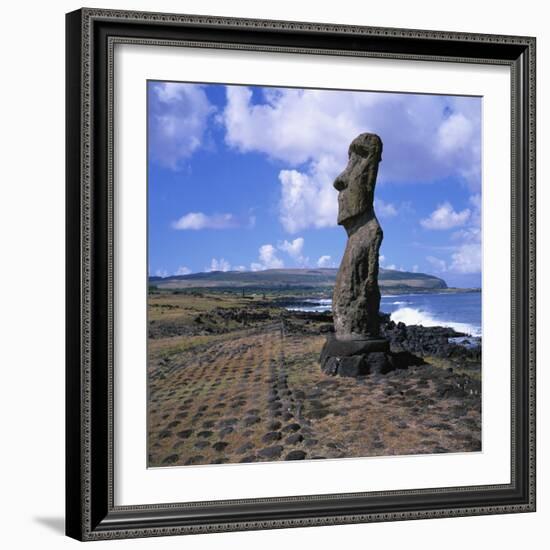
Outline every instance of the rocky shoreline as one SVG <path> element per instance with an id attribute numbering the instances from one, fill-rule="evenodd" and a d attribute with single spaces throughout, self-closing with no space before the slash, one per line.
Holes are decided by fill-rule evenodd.
<path id="1" fill-rule="evenodd" d="M 391 350 L 395 352 L 408 352 L 424 356 L 432 356 L 444 358 L 450 358 L 458 360 L 481 361 L 481 337 L 471 338 L 468 334 L 459 332 L 449 327 L 438 326 L 406 325 L 402 322 L 396 323 L 392 321 L 389 314 L 381 313 L 380 334 L 390 341 Z M 285 316 L 288 326 L 295 331 L 311 332 L 308 328 L 312 323 L 323 323 L 322 327 L 316 327 L 320 333 L 332 332 L 332 314 L 328 312 L 289 311 Z M 468 346 L 459 341 L 462 339 L 467 340 Z"/>
<path id="2" fill-rule="evenodd" d="M 390 315 L 382 315 L 383 320 L 381 324 L 381 335 L 389 339 L 392 351 L 398 352 L 405 351 L 422 356 L 432 356 L 451 359 L 471 361 L 481 361 L 481 338 L 478 346 L 467 346 L 453 341 L 453 339 L 466 338 L 467 334 L 458 332 L 449 327 L 425 327 L 421 325 L 406 325 L 402 323 L 396 323 L 390 319 Z"/>

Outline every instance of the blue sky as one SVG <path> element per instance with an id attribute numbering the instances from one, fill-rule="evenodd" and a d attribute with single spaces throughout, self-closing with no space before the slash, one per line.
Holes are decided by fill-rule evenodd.
<path id="1" fill-rule="evenodd" d="M 148 85 L 148 146 L 149 274 L 163 276 L 213 270 L 257 270 L 282 267 L 338 267 L 344 249 L 347 235 L 336 223 L 337 201 L 332 181 L 346 165 L 348 144 L 361 132 L 375 132 L 382 138 L 384 148 L 375 196 L 375 210 L 385 233 L 380 256 L 382 267 L 435 274 L 454 286 L 481 286 L 481 99 L 472 97 L 215 85 L 150 81 Z"/>

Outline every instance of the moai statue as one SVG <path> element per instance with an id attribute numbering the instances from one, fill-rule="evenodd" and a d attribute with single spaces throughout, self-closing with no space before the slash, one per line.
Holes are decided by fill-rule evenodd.
<path id="1" fill-rule="evenodd" d="M 356 137 L 349 146 L 347 168 L 334 180 L 334 186 L 338 191 L 338 224 L 344 227 L 348 236 L 345 252 L 337 276 L 333 296 L 334 335 L 329 336 L 321 354 L 321 366 L 326 373 L 347 376 L 356 376 L 392 370 L 388 340 L 379 336 L 380 322 L 379 312 L 380 294 L 378 283 L 379 251 L 384 234 L 374 212 L 374 193 L 378 169 L 382 153 L 382 142 L 379 136 L 366 132 Z"/>

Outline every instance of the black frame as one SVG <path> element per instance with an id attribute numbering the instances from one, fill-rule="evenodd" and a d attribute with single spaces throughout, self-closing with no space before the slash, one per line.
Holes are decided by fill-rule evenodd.
<path id="1" fill-rule="evenodd" d="M 535 38 L 351 26 L 90 9 L 82 9 L 66 15 L 66 114 L 66 209 L 67 229 L 66 252 L 66 534 L 80 540 L 92 540 L 194 533 L 307 526 L 535 511 Z M 512 445 L 511 484 L 501 485 L 273 498 L 217 502 L 158 504 L 116 507 L 113 500 L 112 425 L 113 314 L 112 309 L 113 220 L 112 197 L 112 85 L 114 44 L 121 42 L 277 51 L 344 56 L 348 55 L 421 60 L 504 64 L 511 68 L 512 112 L 512 289 L 512 380 L 511 413 Z"/>

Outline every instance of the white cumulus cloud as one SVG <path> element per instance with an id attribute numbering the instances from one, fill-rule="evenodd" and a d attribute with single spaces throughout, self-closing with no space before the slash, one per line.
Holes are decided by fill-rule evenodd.
<path id="1" fill-rule="evenodd" d="M 420 223 L 425 229 L 440 230 L 444 230 L 464 225 L 470 217 L 471 212 L 470 209 L 465 209 L 459 212 L 455 211 L 449 202 L 445 202 L 438 206 L 436 210 L 431 213 L 429 217 L 421 220 Z"/>
<path id="2" fill-rule="evenodd" d="M 317 266 L 321 268 L 333 267 L 334 263 L 333 265 L 332 259 L 330 255 L 322 255 L 317 261 Z"/>
<path id="3" fill-rule="evenodd" d="M 471 196 L 469 201 L 472 206 L 472 212 L 469 225 L 454 232 L 451 236 L 452 239 L 459 242 L 458 249 L 451 256 L 450 271 L 463 274 L 481 273 L 482 263 L 482 252 L 481 248 L 482 244 L 481 215 L 481 194 L 475 194 Z"/>
<path id="4" fill-rule="evenodd" d="M 203 88 L 199 85 L 193 84 L 165 82 L 153 84 L 150 96 L 149 130 L 149 150 L 152 159 L 162 165 L 176 170 L 181 168 L 184 161 L 190 157 L 202 144 L 207 127 L 209 116 L 215 111 L 215 107 L 210 103 Z"/>
<path id="5" fill-rule="evenodd" d="M 192 271 L 188 267 L 184 266 L 181 266 L 176 270 L 175 275 L 186 275 L 191 273 Z"/>
<path id="6" fill-rule="evenodd" d="M 478 244 L 465 244 L 459 247 L 458 251 L 452 254 L 452 262 L 448 270 L 458 273 L 468 274 L 475 273 L 479 273 L 481 270 L 481 246 Z"/>
<path id="7" fill-rule="evenodd" d="M 294 258 L 299 258 L 302 254 L 304 243 L 304 239 L 301 237 L 299 237 L 290 242 L 286 240 L 278 245 L 279 249 L 287 253 Z"/>
<path id="8" fill-rule="evenodd" d="M 379 178 L 381 182 L 409 183 L 430 182 L 453 176 L 462 178 L 472 189 L 480 189 L 480 102 L 478 98 L 363 92 L 347 92 L 323 90 L 264 89 L 260 98 L 253 98 L 252 90 L 242 87 L 227 86 L 227 107 L 219 118 L 226 128 L 226 144 L 241 152 L 259 152 L 286 165 L 279 173 L 281 188 L 279 215 L 281 223 L 287 232 L 296 233 L 308 227 L 335 226 L 337 210 L 336 191 L 331 187 L 335 176 L 346 166 L 348 144 L 360 133 L 368 131 L 378 133 L 384 141 L 383 161 L 380 167 Z M 394 215 L 391 207 L 384 214 Z"/>
<path id="9" fill-rule="evenodd" d="M 259 249 L 259 258 L 258 262 L 251 262 L 251 271 L 258 271 L 268 269 L 276 269 L 284 267 L 284 262 L 277 255 L 277 249 L 271 244 L 263 244 Z"/>
<path id="10" fill-rule="evenodd" d="M 469 145 L 474 130 L 472 121 L 467 118 L 461 113 L 457 113 L 448 117 L 440 126 L 438 130 L 438 153 L 442 153 L 466 147 Z"/>
<path id="11" fill-rule="evenodd" d="M 452 233 L 451 239 L 458 242 L 450 248 L 453 250 L 448 261 L 437 258 L 431 256 L 426 258 L 438 272 L 448 272 L 462 274 L 467 274 L 480 273 L 482 268 L 481 227 L 472 225 Z M 477 214 L 474 212 L 471 218 L 476 219 Z"/>
<path id="12" fill-rule="evenodd" d="M 239 223 L 233 214 L 228 213 L 208 215 L 201 212 L 192 212 L 183 216 L 174 222 L 173 221 L 172 228 L 180 230 L 190 230 L 213 229 L 225 229 L 238 227 Z"/>
<path id="13" fill-rule="evenodd" d="M 322 165 L 312 164 L 310 173 L 305 173 L 295 170 L 281 170 L 279 174 L 279 180 L 281 184 L 281 197 L 279 205 L 279 219 L 284 229 L 289 233 L 296 233 L 309 227 L 314 227 L 318 228 L 335 226 L 337 217 L 337 192 L 332 186 L 333 174 L 338 171 L 327 170 L 328 159 L 324 159 Z"/>
<path id="14" fill-rule="evenodd" d="M 298 265 L 303 266 L 307 265 L 310 259 L 303 255 L 304 241 L 303 237 L 299 237 L 291 241 L 286 240 L 278 244 L 277 248 L 282 251 L 287 253 Z"/>
<path id="15" fill-rule="evenodd" d="M 209 268 L 206 268 L 206 271 L 219 271 L 226 272 L 231 270 L 231 266 L 230 263 L 223 258 L 218 259 L 214 258 L 212 258 L 211 263 Z"/>
<path id="16" fill-rule="evenodd" d="M 259 258 L 262 263 L 268 268 L 278 268 L 283 267 L 284 263 L 281 259 L 278 258 L 276 254 L 276 250 L 274 246 L 270 244 L 265 244 L 260 247 L 259 252 Z"/>

